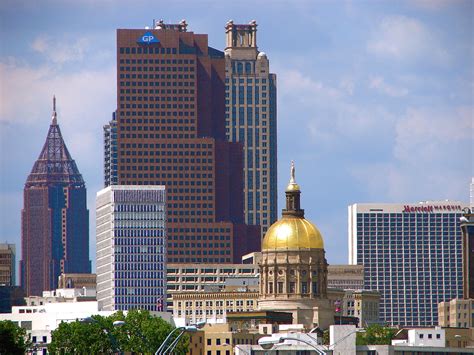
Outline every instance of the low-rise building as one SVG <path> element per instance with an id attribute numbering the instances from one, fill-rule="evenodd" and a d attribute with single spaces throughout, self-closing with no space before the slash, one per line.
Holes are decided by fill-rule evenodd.
<path id="1" fill-rule="evenodd" d="M 407 329 L 407 339 L 400 339 L 392 340 L 392 345 L 409 346 L 414 346 L 441 347 L 445 347 L 446 345 L 445 330 L 440 327 L 433 328 L 425 328 Z"/>
<path id="2" fill-rule="evenodd" d="M 74 288 L 79 289 L 84 287 L 89 289 L 96 288 L 97 278 L 96 274 L 76 273 L 62 273 L 58 279 L 58 289 Z"/>
<path id="3" fill-rule="evenodd" d="M 364 288 L 364 265 L 328 265 L 328 287 L 341 289 L 348 290 L 360 290 Z"/>
<path id="4" fill-rule="evenodd" d="M 226 323 L 226 316 L 228 312 L 245 312 L 252 311 L 257 309 L 258 292 L 252 291 L 245 292 L 231 291 L 223 291 L 221 292 L 193 292 L 177 293 L 173 294 L 173 318 L 177 320 L 184 320 L 184 324 L 193 324 L 202 321 L 213 323 Z"/>
<path id="5" fill-rule="evenodd" d="M 231 330 L 229 324 L 226 323 L 222 324 L 208 324 L 203 328 L 205 336 L 205 341 L 204 346 L 206 355 L 230 355 L 234 353 L 233 349 L 236 346 L 244 344 L 248 345 L 257 344 L 258 340 L 262 335 L 257 333 L 253 333 L 245 331 L 238 332 Z"/>
<path id="6" fill-rule="evenodd" d="M 474 327 L 474 299 L 464 299 L 456 298 L 449 301 L 441 302 L 438 305 L 438 325 L 442 327 L 459 327 L 467 328 Z"/>
<path id="7" fill-rule="evenodd" d="M 358 290 L 348 290 L 346 289 L 344 294 L 342 310 L 344 316 L 351 316 L 359 318 L 358 327 L 365 327 L 371 324 L 377 324 L 380 322 L 379 315 L 380 297 L 380 293 L 376 291 Z"/>
<path id="8" fill-rule="evenodd" d="M 84 288 L 78 289 L 70 288 L 72 289 L 58 289 L 50 291 L 43 291 L 42 296 L 34 296 L 26 297 L 25 300 L 27 306 L 41 306 L 50 303 L 77 302 L 92 301 L 96 301 L 96 288 Z"/>
<path id="9" fill-rule="evenodd" d="M 474 348 L 474 333 L 474 328 L 467 328 L 449 327 L 445 327 L 444 330 L 445 331 L 446 347 L 459 348 L 464 348 L 469 347 Z"/>
<path id="10" fill-rule="evenodd" d="M 31 337 L 32 341 L 41 352 L 51 341 L 51 332 L 57 328 L 61 322 L 71 322 L 89 317 L 96 314 L 108 316 L 114 312 L 98 312 L 98 301 L 86 301 L 84 302 L 56 302 L 23 306 L 16 306 L 12 308 L 12 313 L 6 313 L 0 314 L 0 320 L 10 320 L 20 327 L 24 328 Z"/>
<path id="11" fill-rule="evenodd" d="M 173 304 L 172 295 L 187 292 L 205 292 L 223 290 L 225 286 L 226 279 L 230 277 L 255 277 L 258 273 L 258 265 L 254 264 L 167 264 L 167 302 L 168 310 L 173 311 Z"/>

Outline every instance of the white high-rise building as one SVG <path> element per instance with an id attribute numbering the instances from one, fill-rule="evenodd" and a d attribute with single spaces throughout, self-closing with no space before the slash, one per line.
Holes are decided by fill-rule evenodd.
<path id="1" fill-rule="evenodd" d="M 164 186 L 152 186 L 114 185 L 97 192 L 96 207 L 97 265 L 97 298 L 100 310 L 113 310 L 144 309 L 152 311 L 166 311 L 166 305 L 166 195 Z"/>
<path id="2" fill-rule="evenodd" d="M 462 209 L 466 207 L 466 203 L 455 201 L 432 201 L 413 204 L 356 204 L 349 206 L 349 265 L 364 265 L 364 288 L 381 292 L 380 311 L 380 319 L 391 325 L 412 326 L 433 326 L 438 324 L 438 316 L 437 307 L 439 302 L 463 297 L 462 236 L 459 219 L 462 215 Z"/>

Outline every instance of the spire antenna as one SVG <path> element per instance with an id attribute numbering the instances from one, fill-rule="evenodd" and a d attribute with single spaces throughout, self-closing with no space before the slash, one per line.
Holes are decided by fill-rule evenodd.
<path id="1" fill-rule="evenodd" d="M 57 120 L 56 103 L 56 98 L 54 94 L 53 96 L 53 108 L 52 119 L 52 123 L 53 125 L 57 125 Z"/>

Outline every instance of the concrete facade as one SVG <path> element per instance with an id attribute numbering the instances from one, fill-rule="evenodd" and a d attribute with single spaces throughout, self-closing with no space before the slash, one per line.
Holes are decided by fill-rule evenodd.
<path id="1" fill-rule="evenodd" d="M 438 325 L 442 327 L 453 327 L 474 328 L 474 299 L 454 299 L 438 303 Z"/>
<path id="2" fill-rule="evenodd" d="M 164 186 L 148 186 L 112 185 L 98 192 L 96 201 L 97 261 L 97 298 L 100 309 L 110 311 L 137 308 L 153 311 L 166 311 L 166 259 L 167 255 L 166 220 L 166 195 Z"/>
<path id="3" fill-rule="evenodd" d="M 257 43 L 257 21 L 252 21 L 248 24 L 235 24 L 230 20 L 226 25 L 225 67 L 226 109 L 226 136 L 229 141 L 242 143 L 244 147 L 244 203 L 245 223 L 250 224 L 262 225 L 262 238 L 268 228 L 277 218 L 277 122 L 276 99 L 276 75 L 271 73 L 269 67 L 269 61 L 266 54 L 258 50 Z"/>

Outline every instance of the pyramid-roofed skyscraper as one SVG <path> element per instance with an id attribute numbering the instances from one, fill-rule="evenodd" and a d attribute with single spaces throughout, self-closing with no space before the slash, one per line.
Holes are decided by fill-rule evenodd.
<path id="1" fill-rule="evenodd" d="M 34 295 L 41 295 L 42 291 L 56 289 L 60 273 L 90 273 L 91 268 L 89 257 L 89 217 L 86 202 L 86 189 L 84 181 L 64 142 L 57 120 L 55 98 L 53 98 L 53 110 L 52 119 L 44 146 L 25 184 L 24 193 L 24 207 L 22 211 L 22 258 L 20 262 L 21 284 L 27 296 Z"/>

